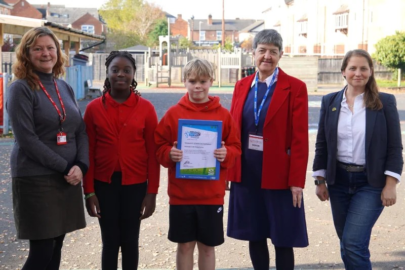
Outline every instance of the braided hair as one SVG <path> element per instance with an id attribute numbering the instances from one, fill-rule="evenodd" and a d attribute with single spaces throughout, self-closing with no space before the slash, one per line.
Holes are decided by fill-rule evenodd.
<path id="1" fill-rule="evenodd" d="M 109 66 L 113 60 L 117 57 L 122 57 L 128 59 L 131 63 L 133 67 L 135 72 L 136 72 L 136 65 L 135 60 L 131 54 L 129 52 L 125 51 L 111 51 L 111 52 L 107 58 L 105 64 L 106 68 L 106 72 L 108 75 L 108 70 Z M 107 76 L 104 82 L 103 89 L 102 101 L 104 104 L 105 100 L 105 95 L 106 93 L 111 91 L 111 85 L 109 80 Z M 131 91 L 133 91 L 135 95 L 141 96 L 140 91 L 136 90 L 137 84 L 137 82 L 133 79 L 130 86 Z"/>

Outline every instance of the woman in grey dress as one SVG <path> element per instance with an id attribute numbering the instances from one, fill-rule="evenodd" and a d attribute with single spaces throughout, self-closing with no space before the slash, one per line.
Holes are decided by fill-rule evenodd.
<path id="1" fill-rule="evenodd" d="M 64 81 L 57 78 L 63 75 L 66 57 L 62 52 L 57 38 L 52 31 L 45 27 L 38 27 L 26 32 L 16 50 L 17 61 L 12 68 L 16 79 L 10 86 L 10 93 L 7 103 L 7 109 L 11 120 L 13 132 L 15 136 L 15 143 L 11 156 L 11 167 L 13 202 L 15 222 L 18 239 L 28 239 L 30 244 L 30 252 L 23 269 L 50 270 L 59 269 L 63 240 L 66 233 L 85 227 L 84 211 L 81 187 L 81 181 L 88 168 L 88 141 L 82 116 L 75 99 L 73 89 Z"/>

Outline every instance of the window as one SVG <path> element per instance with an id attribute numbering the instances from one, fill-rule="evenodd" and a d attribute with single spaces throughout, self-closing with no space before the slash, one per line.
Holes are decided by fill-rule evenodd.
<path id="1" fill-rule="evenodd" d="M 216 40 L 222 40 L 222 31 L 216 31 Z"/>
<path id="2" fill-rule="evenodd" d="M 62 16 L 60 17 L 65 18 L 69 18 L 69 14 L 62 14 Z"/>
<path id="3" fill-rule="evenodd" d="M 199 36 L 199 40 L 203 41 L 204 39 L 205 41 L 205 31 L 200 31 Z"/>
<path id="4" fill-rule="evenodd" d="M 343 13 L 341 14 L 335 15 L 335 29 L 344 29 L 348 28 L 348 23 L 349 13 Z"/>
<path id="5" fill-rule="evenodd" d="M 61 16 L 57 13 L 50 13 L 51 18 L 52 17 L 58 18 Z"/>
<path id="6" fill-rule="evenodd" d="M 81 28 L 82 31 L 90 34 L 94 34 L 95 32 L 94 26 L 92 25 L 82 25 Z"/>
<path id="7" fill-rule="evenodd" d="M 170 24 L 174 24 L 176 19 L 177 18 L 171 17 L 169 17 L 169 20 Z"/>

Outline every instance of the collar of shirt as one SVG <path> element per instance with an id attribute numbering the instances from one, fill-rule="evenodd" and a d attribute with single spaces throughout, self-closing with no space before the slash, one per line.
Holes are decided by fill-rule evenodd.
<path id="1" fill-rule="evenodd" d="M 118 107 L 122 105 L 124 106 L 131 107 L 135 106 L 137 104 L 138 98 L 139 97 L 132 93 L 131 94 L 125 102 L 121 103 L 116 102 L 111 96 L 109 92 L 108 92 L 105 94 L 106 100 L 110 106 L 111 105 L 113 107 Z"/>
<path id="2" fill-rule="evenodd" d="M 356 96 L 354 100 L 354 104 L 353 104 L 355 108 L 363 108 L 365 107 L 364 100 L 364 91 L 363 93 Z M 347 87 L 343 95 L 342 101 L 341 103 L 342 107 L 349 108 L 346 97 Z"/>
<path id="3" fill-rule="evenodd" d="M 265 79 L 265 81 L 268 88 L 271 81 L 273 76 L 274 76 L 275 72 L 272 72 L 274 73 Z M 256 74 L 251 85 L 251 88 L 255 85 L 256 79 L 257 74 L 258 76 L 258 72 L 256 72 Z M 276 77 L 274 83 L 279 79 L 277 78 Z M 260 80 L 259 81 L 260 83 Z"/>

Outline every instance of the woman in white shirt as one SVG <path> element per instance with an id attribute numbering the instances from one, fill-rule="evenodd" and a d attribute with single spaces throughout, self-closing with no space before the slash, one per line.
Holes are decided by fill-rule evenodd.
<path id="1" fill-rule="evenodd" d="M 399 118 L 394 95 L 379 92 L 374 76 L 373 62 L 369 54 L 363 50 L 354 50 L 348 52 L 342 62 L 341 71 L 348 84 L 341 91 L 329 94 L 323 97 L 322 101 L 313 168 L 317 195 L 321 201 L 330 199 L 334 223 L 341 245 L 341 256 L 346 269 L 372 269 L 370 260 L 369 243 L 372 229 L 385 206 L 393 206 L 396 201 L 396 185 L 400 180 L 403 164 L 401 135 Z"/>

